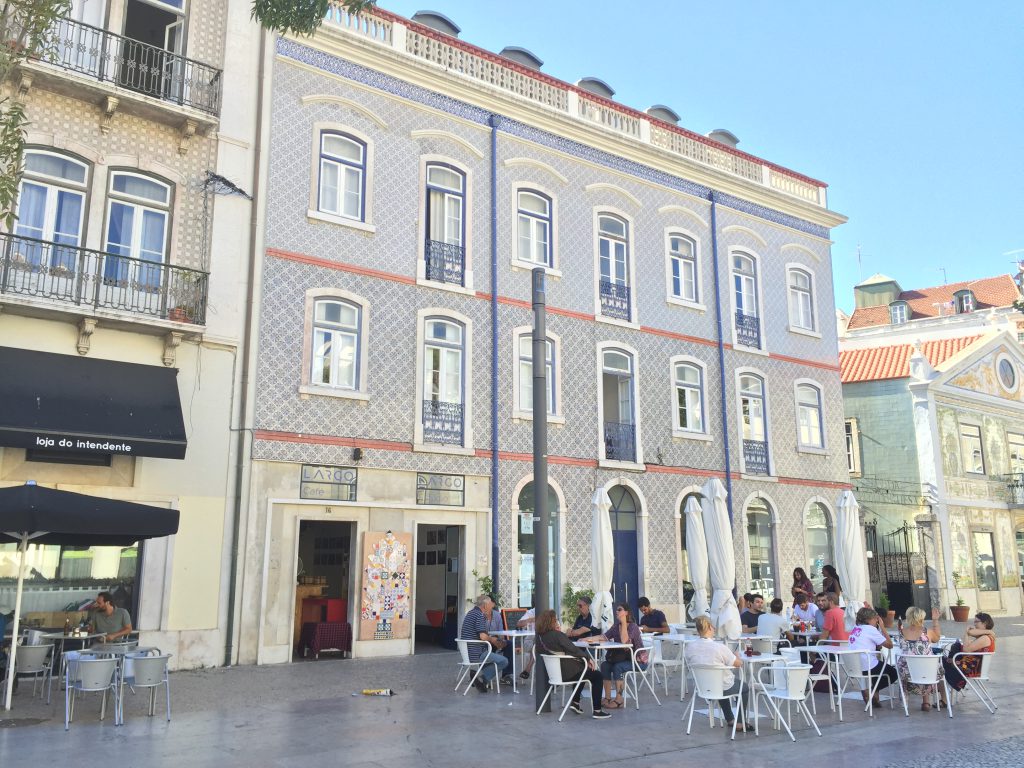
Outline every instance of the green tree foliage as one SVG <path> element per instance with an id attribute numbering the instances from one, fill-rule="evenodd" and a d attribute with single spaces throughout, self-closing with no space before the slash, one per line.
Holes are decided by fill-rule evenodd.
<path id="1" fill-rule="evenodd" d="M 332 5 L 340 6 L 351 13 L 358 13 L 372 7 L 376 0 L 253 0 L 252 18 L 258 21 L 264 28 L 284 34 L 311 35 L 320 26 Z"/>

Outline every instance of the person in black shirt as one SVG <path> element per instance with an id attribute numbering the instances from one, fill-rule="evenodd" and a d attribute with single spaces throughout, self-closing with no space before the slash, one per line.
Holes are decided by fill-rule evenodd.
<path id="1" fill-rule="evenodd" d="M 590 611 L 592 600 L 586 596 L 581 596 L 577 602 L 577 607 L 579 614 L 571 630 L 566 633 L 568 637 L 574 640 L 578 640 L 601 634 L 600 626 L 594 627 L 594 618 Z"/>
<path id="2" fill-rule="evenodd" d="M 648 598 L 640 597 L 638 603 L 640 612 L 642 616 L 639 623 L 642 632 L 659 634 L 666 633 L 670 631 L 665 614 L 661 611 L 653 608 Z"/>
<path id="3" fill-rule="evenodd" d="M 762 595 L 758 594 L 753 594 L 748 604 L 748 608 L 741 614 L 741 623 L 744 632 L 757 632 L 758 617 L 764 613 L 764 600 Z"/>
<path id="4" fill-rule="evenodd" d="M 554 610 L 544 610 L 537 618 L 536 629 L 538 640 L 538 652 L 543 654 L 562 655 L 559 661 L 563 681 L 578 680 L 582 674 L 591 684 L 591 697 L 594 719 L 606 719 L 611 716 L 602 710 L 602 700 L 597 696 L 603 685 L 603 675 L 592 658 L 586 650 L 576 647 L 571 639 L 562 633 Z M 584 714 L 580 701 L 583 686 L 575 688 L 569 707 L 576 714 Z"/>

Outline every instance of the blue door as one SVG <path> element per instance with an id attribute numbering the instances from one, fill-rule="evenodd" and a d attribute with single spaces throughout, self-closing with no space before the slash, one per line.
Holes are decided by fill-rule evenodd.
<path id="1" fill-rule="evenodd" d="M 608 491 L 612 504 L 610 512 L 615 556 L 612 590 L 613 598 L 616 603 L 627 603 L 633 612 L 634 618 L 638 616 L 637 600 L 640 596 L 639 585 L 637 546 L 637 500 L 631 491 L 625 486 L 616 486 Z"/>

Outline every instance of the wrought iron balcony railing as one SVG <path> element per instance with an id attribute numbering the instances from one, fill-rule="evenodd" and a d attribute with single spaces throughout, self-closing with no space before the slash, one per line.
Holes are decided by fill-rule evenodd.
<path id="1" fill-rule="evenodd" d="M 631 423 L 605 422 L 604 427 L 605 459 L 618 461 L 635 462 L 636 456 L 635 425 Z"/>
<path id="2" fill-rule="evenodd" d="M 219 114 L 223 74 L 219 69 L 154 46 L 64 17 L 57 21 L 51 29 L 45 53 L 39 61 L 70 71 L 76 72 L 101 82 L 109 82 L 160 100 L 186 106 L 213 115 Z"/>
<path id="3" fill-rule="evenodd" d="M 768 450 L 767 442 L 743 439 L 743 449 L 745 472 L 749 474 L 769 475 Z"/>
<path id="4" fill-rule="evenodd" d="M 424 442 L 464 446 L 464 404 L 458 403 L 430 400 L 424 400 L 422 409 L 423 437 Z"/>
<path id="5" fill-rule="evenodd" d="M 629 321 L 631 317 L 631 298 L 629 286 L 612 282 L 612 281 L 601 278 L 599 286 L 601 314 L 606 317 L 611 317 Z"/>
<path id="6" fill-rule="evenodd" d="M 202 271 L 9 234 L 0 234 L 0 294 L 35 297 L 78 307 L 100 307 L 180 322 L 204 324 L 207 301 L 208 274 Z"/>
<path id="7" fill-rule="evenodd" d="M 735 315 L 736 339 L 738 344 L 751 348 L 761 349 L 761 340 L 759 318 L 755 315 L 746 314 L 740 311 L 736 311 Z"/>
<path id="8" fill-rule="evenodd" d="M 1005 478 L 1009 495 L 1009 503 L 1014 506 L 1024 506 L 1024 472 L 1018 472 L 1006 475 Z"/>
<path id="9" fill-rule="evenodd" d="M 439 282 L 464 286 L 465 249 L 459 245 L 432 240 L 427 240 L 425 244 L 426 274 L 426 279 Z"/>

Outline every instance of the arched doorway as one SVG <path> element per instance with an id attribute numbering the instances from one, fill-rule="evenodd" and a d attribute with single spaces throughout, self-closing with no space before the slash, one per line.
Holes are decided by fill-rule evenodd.
<path id="1" fill-rule="evenodd" d="M 758 498 L 748 503 L 746 513 L 748 548 L 748 557 L 750 565 L 750 591 L 763 596 L 766 602 L 779 594 L 774 557 L 774 547 L 772 519 L 772 512 L 765 500 Z"/>
<path id="2" fill-rule="evenodd" d="M 534 525 L 535 505 L 534 484 L 531 480 L 521 490 L 518 498 L 517 533 L 517 605 L 523 607 L 535 607 L 535 575 L 534 558 L 535 548 Z M 549 596 L 553 607 L 558 610 L 560 596 L 556 588 L 560 583 L 558 570 L 559 560 L 557 556 L 559 550 L 558 523 L 560 508 L 558 496 L 549 484 L 548 488 L 547 505 L 549 513 L 549 555 L 548 566 Z"/>
<path id="3" fill-rule="evenodd" d="M 805 521 L 806 571 L 816 591 L 821 591 L 823 580 L 822 567 L 827 564 L 834 564 L 833 530 L 829 514 L 824 505 L 819 502 L 813 502 L 808 506 Z"/>
<path id="4" fill-rule="evenodd" d="M 637 519 L 639 504 L 637 498 L 627 486 L 617 485 L 608 490 L 612 505 L 610 515 L 615 555 L 612 591 L 614 601 L 628 604 L 636 617 L 639 593 Z"/>

